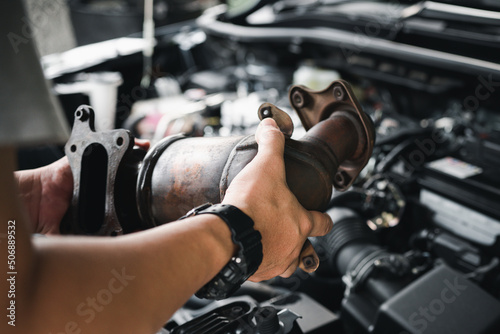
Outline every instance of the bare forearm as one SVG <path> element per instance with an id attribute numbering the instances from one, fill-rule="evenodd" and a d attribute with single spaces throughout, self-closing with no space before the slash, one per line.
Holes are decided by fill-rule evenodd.
<path id="1" fill-rule="evenodd" d="M 19 200 L 16 185 L 12 173 L 16 165 L 16 157 L 14 149 L 4 148 L 0 147 L 0 155 L 4 158 L 0 164 L 0 258 L 4 260 L 4 268 L 7 269 L 0 273 L 0 304 L 3 310 L 10 308 L 8 312 L 10 324 L 6 321 L 0 322 L 0 332 L 11 333 L 8 331 L 17 329 L 16 324 L 17 316 L 22 313 L 29 314 L 28 306 L 26 302 L 30 293 L 29 288 L 33 279 L 33 265 L 35 260 L 31 245 L 29 238 L 29 228 L 27 224 L 28 219 Z M 28 317 L 25 322 L 29 321 Z"/>
<path id="2" fill-rule="evenodd" d="M 16 327 L 20 333 L 41 332 L 105 333 L 109 332 L 152 333 L 163 325 L 173 313 L 179 307 L 197 290 L 212 278 L 229 260 L 236 250 L 229 229 L 222 220 L 212 215 L 201 215 L 128 236 L 112 238 L 51 238 L 35 241 L 35 247 L 31 247 L 26 230 L 22 231 L 24 236 L 26 274 L 19 286 L 26 296 L 20 300 L 25 307 L 19 309 L 19 318 L 31 320 L 31 324 L 23 328 Z M 300 251 L 307 237 L 325 235 L 331 228 L 331 219 L 325 214 L 305 210 L 286 186 L 285 168 L 283 159 L 284 137 L 274 121 L 265 118 L 258 129 L 256 137 L 259 147 L 257 155 L 247 167 L 234 179 L 226 193 L 224 203 L 234 205 L 251 217 L 262 236 L 263 259 L 259 268 L 251 278 L 256 281 L 268 279 L 277 275 L 289 276 L 297 267 Z M 42 215 L 49 226 L 65 210 L 60 210 L 57 215 L 53 214 L 54 207 L 71 193 L 65 188 L 72 183 L 68 181 L 66 186 L 57 190 L 65 196 L 57 196 L 47 204 L 47 215 Z M 66 178 L 72 175 L 66 160 L 62 175 Z M 0 281 L 0 287 L 6 288 L 6 283 Z M 0 180 L 4 174 L 0 166 Z"/>
<path id="3" fill-rule="evenodd" d="M 229 260 L 235 250 L 231 240 L 229 230 L 217 216 L 205 215 L 180 222 L 168 224 L 152 230 L 113 239 L 107 238 L 51 238 L 47 240 L 37 240 L 34 245 L 38 255 L 37 287 L 30 316 L 34 316 L 37 329 L 46 328 L 46 332 L 60 332 L 65 330 L 64 326 L 77 327 L 84 333 L 106 332 L 112 327 L 116 332 L 153 333 L 161 327 L 180 306 L 198 289 L 212 278 Z"/>
<path id="4" fill-rule="evenodd" d="M 44 239 L 33 239 L 33 247 L 29 239 L 28 218 L 17 199 L 15 181 L 25 195 L 40 193 L 33 171 L 17 173 L 14 181 L 11 172 L 15 168 L 13 151 L 1 152 L 9 158 L 0 167 L 0 180 L 3 186 L 0 191 L 0 216 L 5 229 L 8 220 L 17 220 L 16 241 L 17 270 L 16 289 L 16 326 L 7 328 L 15 333 L 41 332 L 104 333 L 108 332 L 153 333 L 159 329 L 182 304 L 198 289 L 211 279 L 229 260 L 235 250 L 228 227 L 218 217 L 210 215 L 195 217 L 131 235 L 114 238 L 78 237 L 51 237 Z M 0 285 L 4 292 L 9 288 L 5 276 Z M 37 204 L 37 199 L 25 197 L 25 202 Z M 2 257 L 7 259 L 7 247 L 2 247 Z M 8 298 L 1 298 L 2 304 L 5 308 L 9 302 Z M 66 172 L 62 174 L 50 174 L 56 178 L 60 175 L 69 176 Z M 0 327 L 8 326 L 4 322 Z"/>
<path id="5" fill-rule="evenodd" d="M 15 172 L 15 177 L 21 198 L 29 216 L 33 232 L 45 234 L 59 234 L 59 226 L 62 219 L 68 208 L 71 199 L 73 188 L 73 178 L 67 158 L 65 157 L 47 166 L 35 169 Z"/>

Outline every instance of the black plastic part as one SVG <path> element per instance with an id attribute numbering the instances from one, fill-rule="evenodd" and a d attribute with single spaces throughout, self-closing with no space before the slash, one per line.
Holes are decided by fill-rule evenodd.
<path id="1" fill-rule="evenodd" d="M 284 311 L 278 313 L 277 309 L 271 306 L 261 307 L 247 300 L 235 301 L 208 311 L 202 315 L 198 316 L 191 320 L 180 325 L 176 324 L 174 321 L 170 321 L 165 327 L 172 334 L 235 334 L 239 333 L 252 334 L 304 334 L 296 322 L 296 316 L 292 313 Z"/>
<path id="2" fill-rule="evenodd" d="M 343 275 L 354 256 L 360 253 L 368 245 L 375 245 L 377 240 L 373 233 L 362 218 L 353 211 L 345 208 L 335 208 L 327 211 L 333 222 L 333 228 L 328 234 L 322 237 L 310 238 L 313 244 L 323 262 L 327 264 L 329 270 L 335 273 Z M 322 259 L 328 259 L 325 261 Z"/>
<path id="3" fill-rule="evenodd" d="M 364 260 L 372 254 L 381 250 L 381 247 L 367 243 L 352 243 L 347 247 L 345 247 L 339 250 L 336 263 L 338 271 L 342 274 L 346 274 L 348 270 L 356 267 L 360 262 Z"/>
<path id="4" fill-rule="evenodd" d="M 253 306 L 246 302 L 241 301 L 233 303 L 217 308 L 182 325 L 172 329 L 170 333 L 173 334 L 187 334 L 191 333 L 202 334 L 218 334 L 235 333 L 238 328 L 246 329 L 249 333 L 253 333 L 247 330 L 252 328 L 250 320 L 252 315 L 252 310 Z"/>
<path id="5" fill-rule="evenodd" d="M 279 332 L 280 328 L 279 320 L 277 314 L 277 310 L 273 307 L 266 306 L 268 307 L 263 307 L 256 313 L 255 317 L 257 324 L 258 329 L 260 334 L 275 334 Z"/>
<path id="6" fill-rule="evenodd" d="M 483 256 L 478 248 L 467 242 L 457 237 L 445 232 L 438 231 L 438 232 L 427 234 L 432 238 L 429 242 L 431 251 L 437 257 L 444 260 L 450 266 L 463 272 L 470 272 L 475 270 L 484 265 Z"/>
<path id="7" fill-rule="evenodd" d="M 497 205 L 500 201 L 500 181 L 484 176 L 483 173 L 466 178 L 460 179 L 442 172 L 426 167 L 424 173 L 418 180 L 421 186 L 466 206 L 467 207 L 500 220 L 500 207 Z M 498 167 L 492 169 L 498 176 Z"/>
<path id="8" fill-rule="evenodd" d="M 415 333 L 438 334 L 451 333 L 455 334 L 482 333 L 500 333 L 500 302 L 491 296 L 474 283 L 466 279 L 459 273 L 444 265 L 440 265 L 409 285 L 379 307 L 375 321 L 373 323 L 373 334 L 392 333 Z"/>

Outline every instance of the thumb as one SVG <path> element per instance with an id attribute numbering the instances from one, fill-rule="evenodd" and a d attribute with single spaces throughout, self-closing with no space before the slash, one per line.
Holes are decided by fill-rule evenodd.
<path id="1" fill-rule="evenodd" d="M 309 216 L 311 220 L 312 224 L 312 228 L 309 234 L 310 237 L 323 236 L 327 234 L 333 228 L 333 223 L 331 217 L 327 214 L 316 211 L 309 211 Z"/>
<path id="2" fill-rule="evenodd" d="M 255 138 L 259 146 L 257 156 L 278 156 L 282 158 L 284 153 L 284 136 L 275 121 L 271 118 L 267 118 L 262 120 L 257 129 L 255 136 Z"/>

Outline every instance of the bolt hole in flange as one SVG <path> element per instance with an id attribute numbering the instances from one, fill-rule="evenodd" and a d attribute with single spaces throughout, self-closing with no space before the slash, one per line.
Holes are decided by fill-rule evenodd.
<path id="1" fill-rule="evenodd" d="M 335 86 L 333 89 L 333 93 L 334 97 L 338 100 L 343 100 L 344 96 L 344 92 L 340 86 Z"/>
<path id="2" fill-rule="evenodd" d="M 273 116 L 271 111 L 269 107 L 267 107 L 262 109 L 262 116 L 263 120 L 264 118 L 268 118 Z"/>
<path id="3" fill-rule="evenodd" d="M 82 108 L 79 108 L 75 113 L 75 118 L 83 122 L 87 120 L 89 116 L 88 111 Z"/>
<path id="4" fill-rule="evenodd" d="M 73 153 L 76 152 L 77 148 L 76 145 L 71 145 L 70 149 L 72 153 L 73 151 Z"/>
<path id="5" fill-rule="evenodd" d="M 344 175 L 343 177 L 342 173 L 339 172 L 335 174 L 335 181 L 339 184 L 343 184 L 345 180 Z"/>
<path id="6" fill-rule="evenodd" d="M 116 140 L 116 144 L 119 146 L 122 146 L 124 142 L 124 139 L 122 137 L 118 137 Z"/>
<path id="7" fill-rule="evenodd" d="M 292 95 L 293 104 L 294 104 L 296 108 L 302 108 L 306 107 L 307 102 L 307 98 L 304 95 L 304 93 L 298 90 L 296 90 Z"/>

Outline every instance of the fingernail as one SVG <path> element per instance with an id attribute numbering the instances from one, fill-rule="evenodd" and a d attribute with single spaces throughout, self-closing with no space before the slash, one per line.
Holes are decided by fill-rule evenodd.
<path id="1" fill-rule="evenodd" d="M 262 126 L 270 126 L 274 128 L 279 129 L 279 128 L 275 120 L 271 118 L 266 118 L 261 121 Z"/>

